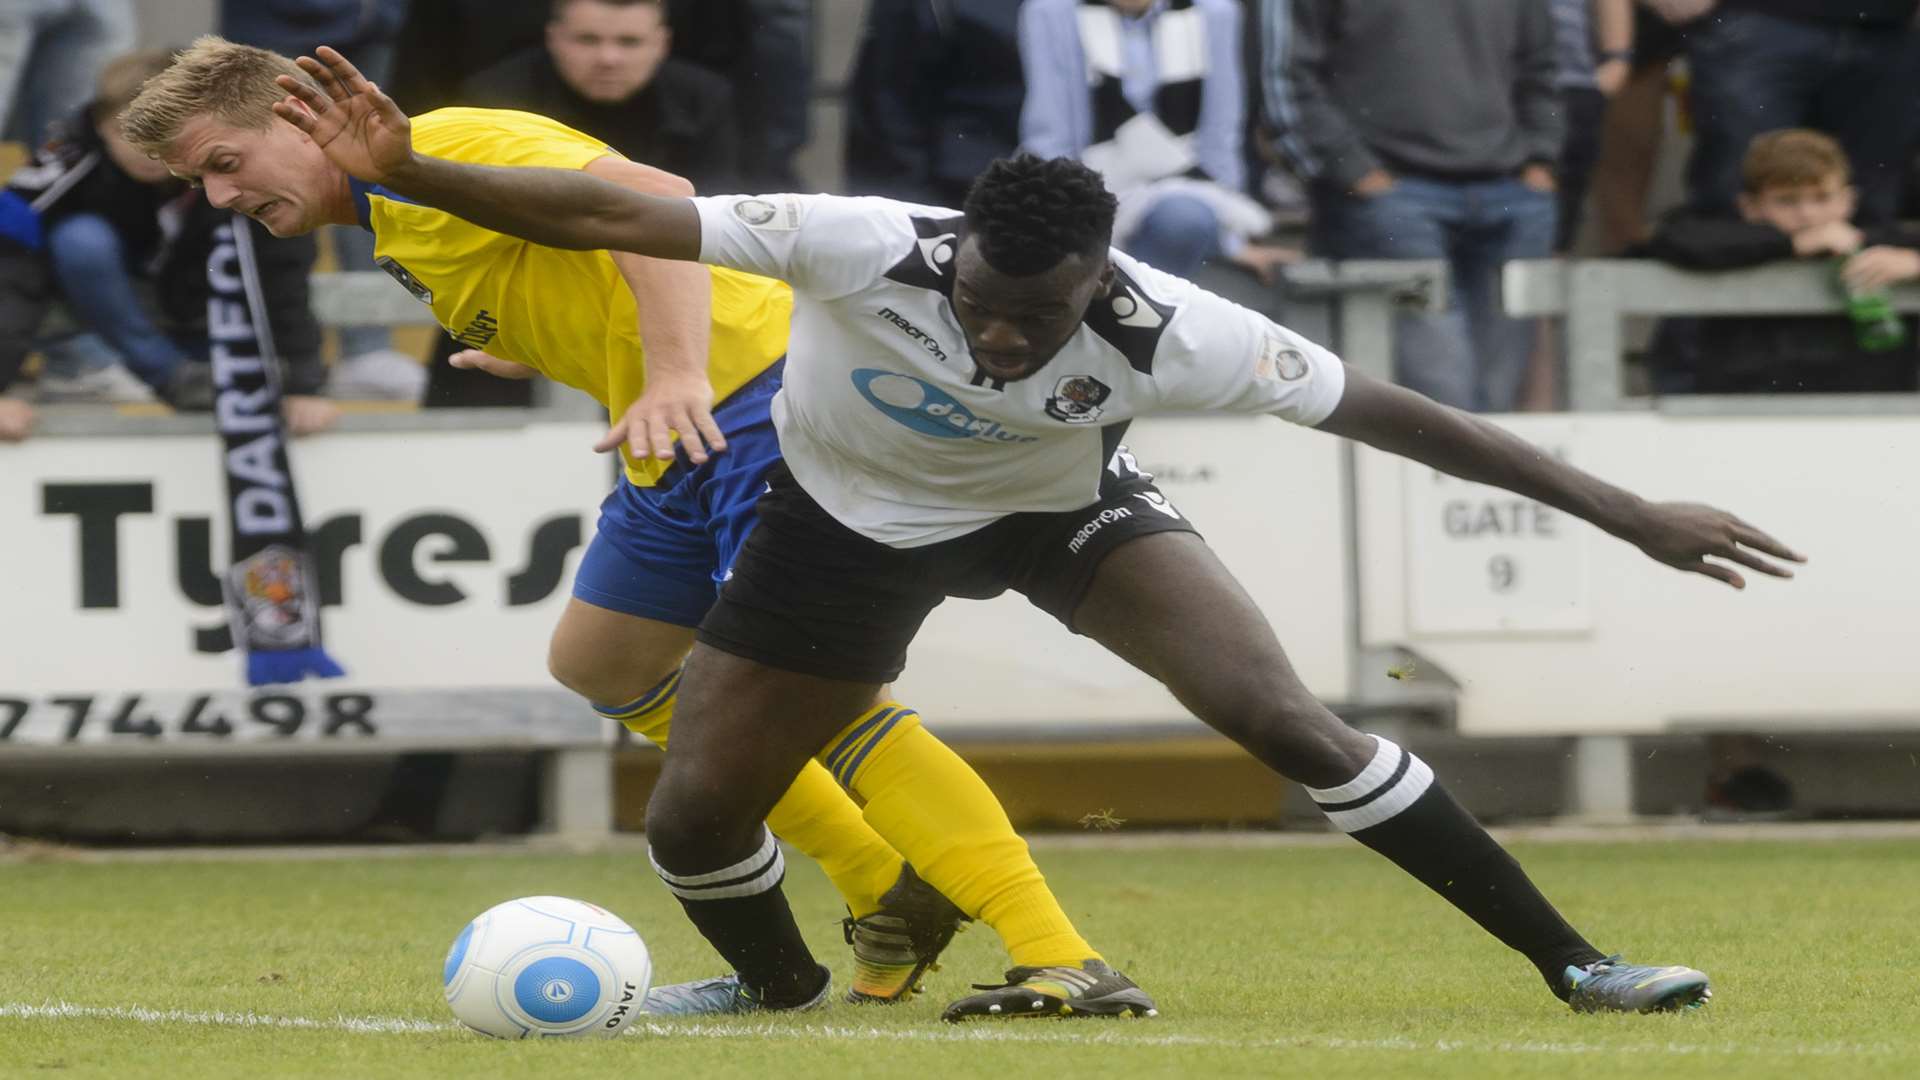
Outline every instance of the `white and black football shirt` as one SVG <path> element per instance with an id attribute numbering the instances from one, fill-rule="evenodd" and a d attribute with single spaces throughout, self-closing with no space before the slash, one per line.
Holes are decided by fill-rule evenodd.
<path id="1" fill-rule="evenodd" d="M 1332 411 L 1344 391 L 1344 368 L 1331 353 L 1247 309 L 1113 251 L 1118 281 L 1111 296 L 1096 299 L 1073 338 L 1039 372 L 1023 380 L 1001 383 L 975 368 L 951 304 L 955 257 L 966 226 L 958 212 L 879 199 L 787 194 L 695 198 L 702 225 L 701 261 L 788 281 L 796 295 L 784 388 L 772 406 L 785 460 L 807 493 L 844 526 L 894 547 L 915 547 L 962 536 L 1012 512 L 1073 510 L 1093 502 L 1122 427 L 1135 416 L 1168 411 L 1271 412 L 1297 424 L 1316 425 Z"/>

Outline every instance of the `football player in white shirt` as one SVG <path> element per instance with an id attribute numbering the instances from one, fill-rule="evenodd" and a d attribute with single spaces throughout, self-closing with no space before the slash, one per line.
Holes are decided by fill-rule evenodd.
<path id="1" fill-rule="evenodd" d="M 687 664 L 681 685 L 682 721 L 648 810 L 652 862 L 700 929 L 739 973 L 726 992 L 750 1008 L 801 1007 L 821 998 L 824 983 L 782 897 L 761 819 L 804 763 L 885 755 L 885 740 L 846 726 L 897 673 L 923 617 L 947 596 L 989 597 L 1009 588 L 1164 683 L 1188 709 L 1310 793 L 1335 826 L 1397 864 L 1534 964 L 1555 996 L 1581 1010 L 1639 1012 L 1701 1005 L 1711 996 L 1706 975 L 1691 968 L 1638 966 L 1600 952 L 1573 929 L 1413 753 L 1338 721 L 1297 680 L 1268 623 L 1189 524 L 1132 464 L 1117 435 L 1131 415 L 1162 409 L 1265 410 L 1578 515 L 1667 565 L 1745 587 L 1737 566 L 1784 578 L 1800 555 L 1729 513 L 1696 504 L 1651 503 L 1561 462 L 1492 424 L 1344 368 L 1332 355 L 1254 314 L 1109 250 L 1114 203 L 1096 174 L 1069 159 L 997 161 L 976 183 L 961 214 L 872 199 L 779 195 L 675 200 L 644 195 L 570 171 L 469 167 L 413 154 L 405 116 L 336 54 L 323 49 L 324 64 L 302 59 L 321 91 L 282 81 L 295 96 L 276 108 L 352 174 L 498 230 L 558 248 L 605 248 L 705 262 L 786 278 L 797 294 L 786 386 L 774 411 L 788 468 L 774 470 L 757 525 Z M 1139 991 L 1121 974 L 1094 959 L 1077 966 L 1013 969 L 1004 985 L 950 1004 L 946 1018 L 1145 1010 Z M 937 867 L 937 853 L 900 849 L 917 868 Z"/>

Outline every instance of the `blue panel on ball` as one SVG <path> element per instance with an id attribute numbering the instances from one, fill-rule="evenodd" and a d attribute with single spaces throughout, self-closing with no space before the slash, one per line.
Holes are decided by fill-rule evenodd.
<path id="1" fill-rule="evenodd" d="M 554 956 L 537 961 L 525 968 L 514 981 L 515 1000 L 527 1015 L 541 1023 L 558 1025 L 571 1023 L 584 1017 L 595 1008 L 601 998 L 599 977 L 586 965 L 570 957 Z"/>
<path id="2" fill-rule="evenodd" d="M 451 983 L 460 968 L 474 932 L 474 923 L 469 923 L 456 939 L 451 948 L 446 959 L 443 971 L 443 986 Z"/>

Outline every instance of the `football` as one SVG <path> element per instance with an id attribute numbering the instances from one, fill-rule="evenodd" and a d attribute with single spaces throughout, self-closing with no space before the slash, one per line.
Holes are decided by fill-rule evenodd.
<path id="1" fill-rule="evenodd" d="M 446 999 L 457 1020 L 480 1033 L 499 1038 L 557 1037 L 604 1038 L 619 1035 L 639 1013 L 651 979 L 650 953 L 636 931 L 616 915 L 591 903 L 553 896 L 533 896 L 503 902 L 479 914 L 457 935 L 444 962 L 443 981 Z"/>

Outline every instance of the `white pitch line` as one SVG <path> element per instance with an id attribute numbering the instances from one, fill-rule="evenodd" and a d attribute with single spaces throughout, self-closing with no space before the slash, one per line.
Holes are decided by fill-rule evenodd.
<path id="1" fill-rule="evenodd" d="M 1321 1050 L 1568 1055 L 1635 1053 L 1691 1055 L 1763 1054 L 1796 1057 L 1842 1057 L 1888 1055 L 1902 1052 L 1891 1045 L 1849 1043 L 1762 1045 L 1754 1043 L 1608 1043 L 1451 1039 L 1356 1039 L 1316 1036 L 1241 1039 L 1179 1034 L 1148 1035 L 1142 1029 L 1149 1021 L 1133 1021 L 1123 1028 L 1107 1027 L 1094 1031 L 1017 1029 L 985 1022 L 956 1027 L 886 1028 L 825 1024 L 743 1024 L 641 1020 L 626 1034 L 668 1038 L 878 1041 L 910 1043 L 1010 1043 L 1224 1049 L 1262 1051 Z M 459 1024 L 398 1018 L 340 1016 L 329 1019 L 275 1016 L 248 1012 L 165 1010 L 130 1006 L 85 1006 L 56 1001 L 39 1004 L 0 1003 L 0 1019 L 54 1020 L 91 1019 L 261 1029 L 338 1031 L 356 1034 L 415 1034 L 462 1030 Z"/>
<path id="2" fill-rule="evenodd" d="M 125 1020 L 146 1023 L 182 1023 L 208 1026 L 343 1031 L 361 1034 L 418 1033 L 455 1029 L 456 1024 L 393 1018 L 339 1016 L 331 1019 L 273 1016 L 247 1012 L 164 1010 L 132 1006 L 97 1007 L 76 1005 L 64 1002 L 47 1002 L 39 1005 L 20 1003 L 0 1004 L 0 1018 L 39 1019 L 94 1019 Z"/>

